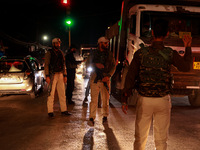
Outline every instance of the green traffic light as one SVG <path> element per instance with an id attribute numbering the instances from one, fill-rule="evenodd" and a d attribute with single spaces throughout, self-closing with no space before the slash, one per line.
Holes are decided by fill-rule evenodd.
<path id="1" fill-rule="evenodd" d="M 68 26 L 71 26 L 73 24 L 72 20 L 68 19 L 69 20 L 65 20 L 65 24 Z"/>
<path id="2" fill-rule="evenodd" d="M 71 21 L 66 21 L 66 22 L 69 26 L 71 23 Z"/>

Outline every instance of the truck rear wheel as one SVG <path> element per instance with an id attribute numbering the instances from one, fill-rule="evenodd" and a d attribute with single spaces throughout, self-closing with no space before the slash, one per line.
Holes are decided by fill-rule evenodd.
<path id="1" fill-rule="evenodd" d="M 193 95 L 189 95 L 188 98 L 191 105 L 192 106 L 200 106 L 200 90 L 195 90 Z"/>

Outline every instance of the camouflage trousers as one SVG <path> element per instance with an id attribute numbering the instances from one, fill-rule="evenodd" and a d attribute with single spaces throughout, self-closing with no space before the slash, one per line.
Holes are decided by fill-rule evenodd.
<path id="1" fill-rule="evenodd" d="M 135 131 L 135 135 L 134 150 L 145 150 L 145 147 L 150 128 L 152 122 L 153 120 L 153 129 L 154 139 L 156 150 L 166 150 L 167 148 L 168 132 L 170 123 L 171 109 L 171 99 L 169 95 L 167 95 L 163 97 L 147 97 L 139 96 L 139 97 L 136 108 L 136 114 Z"/>

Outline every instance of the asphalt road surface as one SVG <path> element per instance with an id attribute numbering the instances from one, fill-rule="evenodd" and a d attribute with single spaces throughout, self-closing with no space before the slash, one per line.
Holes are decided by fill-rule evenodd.
<path id="1" fill-rule="evenodd" d="M 111 96 L 110 103 L 110 114 L 107 124 L 102 124 L 101 108 L 98 109 L 97 117 L 94 126 L 89 122 L 89 104 L 83 105 L 84 93 L 87 80 L 82 79 L 81 75 L 77 75 L 76 82 L 76 87 L 73 98 L 75 105 L 67 106 L 72 115 L 68 117 L 64 117 L 60 115 L 59 103 L 57 96 L 55 102 L 54 109 L 56 115 L 54 119 L 49 119 L 47 115 L 46 100 L 47 93 L 45 92 L 41 94 L 35 99 L 30 99 L 30 96 L 26 95 L 17 95 L 0 97 L 0 149 L 3 150 L 133 150 L 135 113 L 135 107 L 130 107 L 127 116 L 121 110 L 121 104 Z M 186 96 L 181 98 L 176 97 L 171 99 L 173 104 L 172 110 L 170 132 L 169 130 L 168 150 L 200 150 L 200 108 L 190 107 Z M 154 145 L 152 128 L 151 128 L 146 146 L 146 150 L 151 150 L 155 149 Z"/>

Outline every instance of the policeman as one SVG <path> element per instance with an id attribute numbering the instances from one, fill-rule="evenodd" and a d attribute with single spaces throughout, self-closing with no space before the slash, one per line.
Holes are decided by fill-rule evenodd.
<path id="1" fill-rule="evenodd" d="M 72 99 L 73 94 L 72 94 L 74 90 L 74 83 L 76 71 L 77 65 L 81 63 L 81 61 L 76 61 L 75 57 L 74 56 L 75 51 L 76 53 L 76 49 L 75 45 L 71 45 L 65 56 L 66 65 L 67 69 L 67 80 L 68 78 L 67 82 L 66 95 L 68 104 L 75 104 L 74 100 L 73 102 Z"/>
<path id="2" fill-rule="evenodd" d="M 167 148 L 168 131 L 170 123 L 171 105 L 171 100 L 170 96 L 172 81 L 170 71 L 173 64 L 179 71 L 183 71 L 185 72 L 190 71 L 190 68 L 192 60 L 191 46 L 192 38 L 188 36 L 184 36 L 183 41 L 185 48 L 185 53 L 183 57 L 179 55 L 177 51 L 172 49 L 169 47 L 164 46 L 164 41 L 168 34 L 168 20 L 159 19 L 154 21 L 154 25 L 152 29 L 153 41 L 151 46 L 146 47 L 142 44 L 140 45 L 141 47 L 134 55 L 133 59 L 129 67 L 125 82 L 124 90 L 124 96 L 123 98 L 124 102 L 122 106 L 122 110 L 126 113 L 128 108 L 126 102 L 127 98 L 126 97 L 130 96 L 132 89 L 137 89 L 139 96 L 136 108 L 135 135 L 134 150 L 144 150 L 152 121 L 153 121 L 155 144 L 156 149 L 162 150 L 166 150 Z"/>
<path id="3" fill-rule="evenodd" d="M 47 101 L 48 116 L 51 118 L 54 117 L 53 109 L 55 90 L 57 89 L 59 99 L 61 110 L 61 114 L 67 116 L 71 114 L 67 111 L 66 101 L 65 90 L 65 85 L 67 81 L 67 77 L 64 54 L 63 53 L 60 49 L 61 41 L 59 38 L 55 38 L 52 40 L 52 44 L 53 48 L 47 51 L 47 52 L 45 55 L 45 64 L 44 68 L 45 68 L 46 81 L 48 85 L 49 93 Z"/>
<path id="4" fill-rule="evenodd" d="M 87 63 L 86 61 L 86 66 L 88 66 L 88 64 L 92 64 L 92 66 L 94 69 L 95 70 L 91 73 L 90 80 L 91 95 L 90 110 L 90 120 L 93 124 L 96 117 L 96 109 L 97 111 L 99 93 L 100 91 L 102 103 L 102 107 L 103 113 L 102 111 L 103 118 L 103 122 L 106 122 L 109 114 L 109 100 L 110 94 L 109 96 L 110 86 L 110 79 L 113 74 L 114 74 L 115 68 L 115 60 L 111 51 L 110 52 L 108 48 L 109 44 L 109 40 L 105 37 L 100 37 L 98 40 L 98 49 L 91 54 L 88 58 Z"/>

